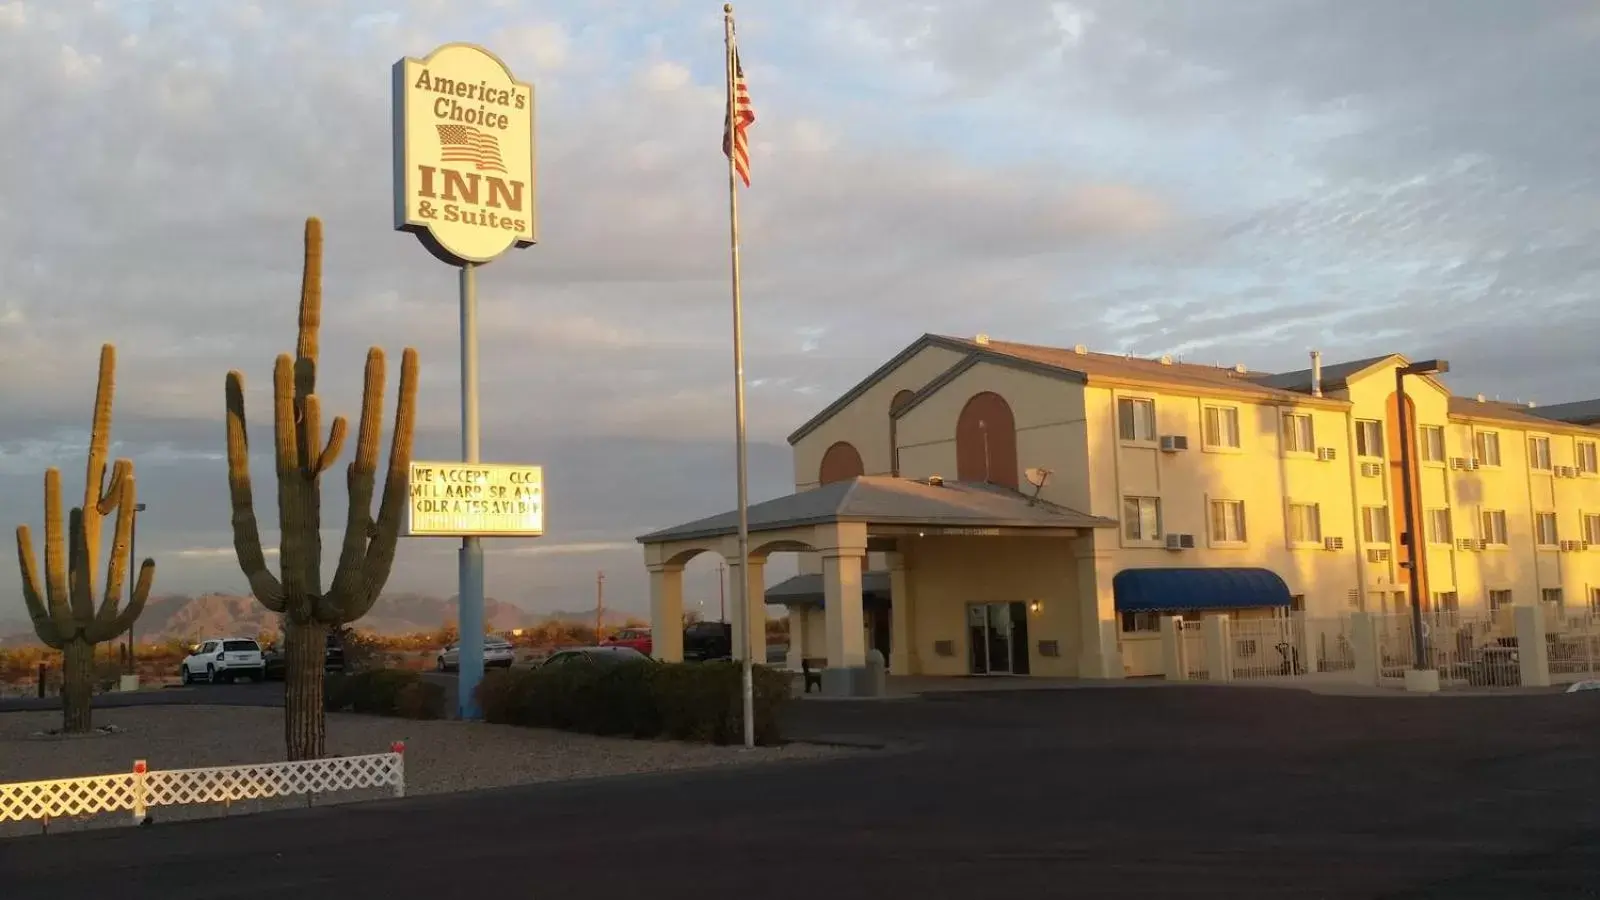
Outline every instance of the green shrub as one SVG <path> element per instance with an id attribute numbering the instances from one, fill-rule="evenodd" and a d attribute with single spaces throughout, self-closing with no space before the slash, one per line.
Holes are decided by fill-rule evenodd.
<path id="1" fill-rule="evenodd" d="M 533 670 L 490 673 L 478 686 L 476 697 L 487 722 L 641 738 L 664 736 L 679 740 L 714 743 L 737 743 L 743 738 L 740 665 L 731 662 L 668 664 L 653 661 L 612 665 L 567 664 Z M 757 743 L 772 744 L 780 742 L 780 711 L 790 695 L 789 679 L 781 673 L 759 666 L 755 670 L 755 718 Z"/>
<path id="2" fill-rule="evenodd" d="M 353 674 L 332 673 L 326 676 L 324 690 L 326 711 L 352 711 L 358 713 L 424 719 L 443 718 L 447 693 L 441 684 L 429 681 L 416 672 L 397 669 L 373 669 Z"/>

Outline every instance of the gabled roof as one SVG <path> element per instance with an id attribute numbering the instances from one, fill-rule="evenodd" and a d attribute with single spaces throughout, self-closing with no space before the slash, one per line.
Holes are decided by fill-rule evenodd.
<path id="1" fill-rule="evenodd" d="M 1321 368 L 1322 387 L 1324 391 L 1346 388 L 1348 380 L 1395 358 L 1398 354 L 1387 354 L 1380 356 L 1326 365 Z M 1255 379 L 1260 384 L 1297 392 L 1309 392 L 1312 388 L 1312 370 L 1308 368 L 1279 374 L 1263 374 Z"/>
<path id="2" fill-rule="evenodd" d="M 1116 527 L 1116 521 L 1030 498 L 1010 489 L 991 485 L 947 481 L 940 485 L 886 476 L 862 476 L 751 505 L 746 512 L 751 533 L 835 522 L 942 527 L 1024 528 L 1087 528 Z M 644 544 L 725 536 L 737 534 L 737 510 L 649 533 L 636 539 Z"/>
<path id="3" fill-rule="evenodd" d="M 792 432 L 787 439 L 791 445 L 796 443 L 861 396 L 930 345 L 939 345 L 959 353 L 962 348 L 950 345 L 933 335 L 925 334 L 897 354 Z"/>
<path id="4" fill-rule="evenodd" d="M 1593 425 L 1600 424 L 1600 398 L 1530 408 L 1528 412 L 1543 418 L 1579 425 Z"/>

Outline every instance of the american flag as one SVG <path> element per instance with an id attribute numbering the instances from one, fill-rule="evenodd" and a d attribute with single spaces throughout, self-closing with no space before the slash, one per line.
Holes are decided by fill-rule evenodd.
<path id="1" fill-rule="evenodd" d="M 749 146 L 747 131 L 756 118 L 736 48 L 733 53 L 734 77 L 732 87 L 732 95 L 729 99 L 729 116 L 732 127 L 730 134 L 726 123 L 723 146 L 725 155 L 730 155 L 737 172 L 747 189 L 751 184 Z"/>
<path id="2" fill-rule="evenodd" d="M 503 173 L 507 171 L 500 156 L 497 139 L 492 135 L 470 126 L 455 124 L 437 124 L 437 128 L 441 147 L 441 162 L 470 162 L 478 171 L 495 171 Z"/>

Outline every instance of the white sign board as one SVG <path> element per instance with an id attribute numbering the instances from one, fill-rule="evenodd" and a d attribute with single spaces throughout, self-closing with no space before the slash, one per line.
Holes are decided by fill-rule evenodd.
<path id="1" fill-rule="evenodd" d="M 410 464 L 408 536 L 478 536 L 531 537 L 543 535 L 544 529 L 543 467 L 530 465 L 414 461 Z"/>
<path id="2" fill-rule="evenodd" d="M 487 50 L 468 44 L 454 43 L 441 46 L 424 59 L 401 58 L 393 67 L 394 215 L 396 229 L 415 233 L 435 256 L 453 265 L 489 262 L 513 246 L 524 247 L 536 242 L 534 108 L 533 86 L 517 81 L 503 62 Z"/>

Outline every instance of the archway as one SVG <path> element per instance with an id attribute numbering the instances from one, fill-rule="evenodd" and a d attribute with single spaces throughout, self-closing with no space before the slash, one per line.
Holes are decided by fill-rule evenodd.
<path id="1" fill-rule="evenodd" d="M 847 441 L 839 441 L 830 446 L 824 454 L 819 469 L 818 482 L 824 485 L 865 475 L 862 458 L 854 446 Z"/>
<path id="2" fill-rule="evenodd" d="M 1010 407 L 1003 397 L 993 392 L 982 392 L 970 398 L 960 413 L 956 428 L 957 479 L 961 481 L 982 482 L 1018 489 L 1019 483 L 1015 419 Z"/>

